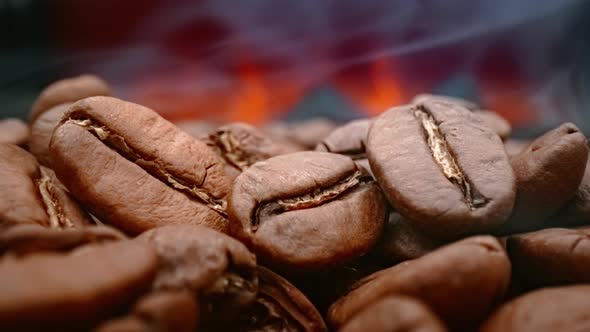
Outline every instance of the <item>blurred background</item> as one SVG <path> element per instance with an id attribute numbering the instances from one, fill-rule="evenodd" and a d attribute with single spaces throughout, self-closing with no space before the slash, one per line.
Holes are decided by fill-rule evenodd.
<path id="1" fill-rule="evenodd" d="M 343 0 L 190 0 L 167 1 L 161 0 L 126 1 L 104 0 L 0 0 L 0 116 L 25 117 L 35 97 L 44 86 L 58 79 L 83 73 L 94 73 L 106 79 L 114 88 L 116 96 L 151 107 L 173 122 L 194 119 L 224 121 L 244 121 L 259 125 L 274 121 L 295 121 L 318 117 L 344 121 L 378 114 L 391 106 L 407 102 L 417 93 L 432 92 L 471 99 L 509 119 L 515 128 L 517 137 L 535 135 L 563 121 L 573 121 L 588 134 L 590 125 L 590 2 L 581 0 L 367 0 L 363 1 Z"/>

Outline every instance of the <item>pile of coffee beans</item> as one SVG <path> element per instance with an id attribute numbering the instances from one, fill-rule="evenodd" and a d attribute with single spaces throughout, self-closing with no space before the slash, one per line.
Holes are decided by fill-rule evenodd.
<path id="1" fill-rule="evenodd" d="M 508 121 L 468 101 L 443 96 L 419 95 L 409 104 L 396 106 L 371 119 L 360 119 L 340 126 L 325 119 L 257 128 L 243 123 L 220 124 L 201 122 L 171 123 L 147 107 L 114 98 L 107 83 L 95 76 L 86 75 L 56 82 L 42 91 L 33 105 L 27 123 L 13 118 L 0 121 L 0 331 L 378 331 L 590 331 L 590 226 L 590 174 L 587 139 L 575 125 L 568 122 L 530 141 L 512 139 Z"/>

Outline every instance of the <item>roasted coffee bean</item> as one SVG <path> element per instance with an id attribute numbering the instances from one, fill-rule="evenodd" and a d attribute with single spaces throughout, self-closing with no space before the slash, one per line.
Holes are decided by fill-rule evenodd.
<path id="1" fill-rule="evenodd" d="M 196 331 L 198 320 L 198 304 L 193 294 L 187 291 L 181 291 L 177 292 L 158 292 L 149 294 L 141 298 L 135 306 L 129 316 L 109 321 L 102 324 L 94 332 L 190 332 Z"/>
<path id="2" fill-rule="evenodd" d="M 547 288 L 528 293 L 509 302 L 500 307 L 483 325 L 479 331 L 483 332 L 544 332 L 567 331 L 590 331 L 590 285 L 578 285 L 566 287 Z"/>
<path id="3" fill-rule="evenodd" d="M 533 287 L 579 283 L 590 283 L 590 228 L 573 229 L 553 228 L 530 233 L 515 235 L 507 238 L 507 250 L 512 262 L 514 275 L 525 285 Z"/>
<path id="4" fill-rule="evenodd" d="M 488 231 L 495 228 L 507 219 L 513 207 L 515 195 L 515 178 L 500 138 L 468 110 L 459 106 L 428 102 L 417 105 L 396 107 L 382 114 L 375 119 L 369 131 L 367 149 L 371 169 L 385 194 L 397 211 L 425 232 L 439 237 L 452 238 L 468 234 Z"/>
<path id="5" fill-rule="evenodd" d="M 149 246 L 129 241 L 121 241 L 98 245 L 87 245 L 67 254 L 45 253 L 29 255 L 19 259 L 4 259 L 0 261 L 0 327 L 1 331 L 51 331 L 84 330 L 103 319 L 116 314 L 130 305 L 148 288 L 154 277 L 158 266 L 157 256 Z"/>
<path id="6" fill-rule="evenodd" d="M 568 201 L 565 205 L 552 219 L 558 220 L 561 225 L 581 225 L 590 224 L 590 154 L 588 159 L 582 180 L 573 198 Z"/>
<path id="7" fill-rule="evenodd" d="M 315 150 L 335 153 L 347 155 L 354 160 L 361 159 L 366 159 L 366 140 L 372 120 L 370 119 L 362 119 L 353 121 L 334 130 L 329 136 L 324 139 L 316 146 Z"/>
<path id="8" fill-rule="evenodd" d="M 209 134 L 215 131 L 218 127 L 222 125 L 221 123 L 206 121 L 201 121 L 197 120 L 195 121 L 190 121 L 176 122 L 175 125 L 182 130 L 189 134 L 195 138 L 199 139 L 203 139 L 207 138 Z"/>
<path id="9" fill-rule="evenodd" d="M 200 316 L 207 320 L 206 324 L 214 326 L 223 320 L 229 320 L 243 308 L 253 303 L 258 289 L 258 280 L 256 274 L 256 258 L 245 246 L 236 240 L 224 234 L 203 226 L 181 225 L 160 227 L 143 233 L 138 237 L 137 241 L 145 242 L 153 246 L 160 257 L 162 265 L 152 287 L 156 290 L 177 290 L 188 289 L 201 296 L 203 312 Z"/>
<path id="10" fill-rule="evenodd" d="M 62 229 L 54 229 L 45 227 L 35 224 L 24 224 L 20 225 L 16 225 L 0 232 L 0 254 L 8 253 L 12 255 L 22 255 L 29 254 L 33 252 L 50 251 L 67 251 L 88 243 L 92 243 L 112 241 L 118 241 L 126 239 L 125 235 L 116 229 L 106 226 L 92 226 Z"/>
<path id="11" fill-rule="evenodd" d="M 272 266 L 292 270 L 320 268 L 338 265 L 367 252 L 380 236 L 386 213 L 385 203 L 376 184 L 359 170 L 349 157 L 330 153 L 309 151 L 278 156 L 255 164 L 236 178 L 228 206 L 228 213 L 230 217 L 230 232 L 253 249 L 259 258 Z"/>
<path id="12" fill-rule="evenodd" d="M 30 131 L 26 123 L 19 119 L 13 118 L 6 119 L 0 120 L 0 144 L 12 144 L 21 146 L 26 144 L 29 138 Z"/>
<path id="13" fill-rule="evenodd" d="M 484 110 L 478 105 L 470 101 L 461 98 L 436 95 L 423 94 L 416 96 L 413 100 L 413 104 L 421 104 L 425 102 L 430 102 L 446 104 L 450 106 L 457 105 L 472 111 L 474 115 L 480 119 L 487 127 L 497 134 L 500 138 L 504 140 L 509 138 L 511 133 L 511 127 L 509 122 L 494 112 Z"/>
<path id="14" fill-rule="evenodd" d="M 417 298 L 430 307 L 452 331 L 472 328 L 481 321 L 496 302 L 501 299 L 508 286 L 510 279 L 510 263 L 504 250 L 496 239 L 490 236 L 479 236 L 465 239 L 441 248 L 415 260 L 404 262 L 387 269 L 375 273 L 365 278 L 352 287 L 351 291 L 332 305 L 328 314 L 328 321 L 335 329 L 340 327 L 364 309 L 379 300 L 391 295 L 405 295 Z"/>
<path id="15" fill-rule="evenodd" d="M 505 233 L 529 231 L 542 228 L 545 220 L 555 213 L 569 200 L 574 196 L 584 174 L 588 157 L 588 148 L 586 139 L 576 126 L 570 123 L 566 123 L 548 132 L 535 140 L 522 152 L 510 160 L 516 176 L 517 186 L 517 193 L 516 202 L 511 217 L 502 227 L 501 231 Z"/>
<path id="16" fill-rule="evenodd" d="M 87 215 L 59 182 L 51 170 L 40 166 L 32 155 L 17 146 L 8 144 L 0 144 L 0 225 L 27 224 L 37 224 L 53 228 L 65 228 L 81 226 L 92 223 Z"/>
<path id="17" fill-rule="evenodd" d="M 206 142 L 215 152 L 219 154 L 229 167 L 233 168 L 238 174 L 255 163 L 278 155 L 295 152 L 291 147 L 274 142 L 262 132 L 250 125 L 243 123 L 233 123 L 219 127 L 209 135 Z"/>
<path id="18" fill-rule="evenodd" d="M 337 122 L 322 118 L 316 118 L 291 124 L 289 125 L 290 129 L 289 133 L 291 138 L 297 143 L 302 145 L 308 149 L 312 149 L 338 127 Z"/>
<path id="19" fill-rule="evenodd" d="M 395 263 L 418 258 L 434 250 L 444 243 L 424 234 L 402 216 L 397 213 L 393 212 L 389 214 L 389 219 L 385 226 L 382 237 L 375 249 L 376 254 L 389 262 L 395 262 Z"/>
<path id="20" fill-rule="evenodd" d="M 98 77 L 93 75 L 87 74 L 57 81 L 47 86 L 39 95 L 32 106 L 29 116 L 29 123 L 33 124 L 37 117 L 47 110 L 61 104 L 75 102 L 81 99 L 94 96 L 107 96 L 111 95 L 111 90 L 107 83 Z"/>
<path id="21" fill-rule="evenodd" d="M 298 332 L 316 332 L 327 331 L 327 328 L 320 314 L 313 305 L 297 288 L 284 278 L 266 268 L 259 266 L 257 270 L 260 282 L 260 288 L 254 305 L 242 313 L 239 320 L 232 326 L 231 330 L 239 331 Z"/>
<path id="22" fill-rule="evenodd" d="M 109 97 L 91 97 L 73 104 L 55 130 L 50 145 L 53 166 L 58 176 L 70 191 L 96 216 L 102 221 L 112 224 L 130 234 L 137 234 L 154 227 L 171 224 L 201 224 L 225 232 L 227 225 L 225 214 L 225 197 L 231 188 L 220 160 L 205 144 L 196 140 L 146 107 Z"/>
<path id="23" fill-rule="evenodd" d="M 367 331 L 378 332 L 442 332 L 447 331 L 441 321 L 425 306 L 420 302 L 409 297 L 401 296 L 389 296 L 372 304 L 351 319 L 339 332 L 363 332 Z"/>
<path id="24" fill-rule="evenodd" d="M 507 154 L 510 158 L 511 158 L 519 154 L 523 151 L 530 145 L 531 141 L 527 140 L 515 139 L 509 139 L 505 141 L 504 142 L 504 147 Z"/>
<path id="25" fill-rule="evenodd" d="M 71 104 L 67 103 L 58 105 L 47 110 L 37 117 L 31 126 L 31 134 L 29 144 L 28 143 L 29 150 L 37 159 L 41 164 L 51 168 L 51 159 L 49 151 L 49 144 L 54 130 L 61 120 L 63 115 L 67 110 Z"/>

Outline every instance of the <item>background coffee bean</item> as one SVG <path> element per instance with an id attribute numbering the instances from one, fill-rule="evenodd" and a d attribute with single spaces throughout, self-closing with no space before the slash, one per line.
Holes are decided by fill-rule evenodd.
<path id="1" fill-rule="evenodd" d="M 22 146 L 26 144 L 29 139 L 30 132 L 28 126 L 22 120 L 14 118 L 16 119 L 6 119 L 0 120 L 0 144 L 12 144 Z"/>

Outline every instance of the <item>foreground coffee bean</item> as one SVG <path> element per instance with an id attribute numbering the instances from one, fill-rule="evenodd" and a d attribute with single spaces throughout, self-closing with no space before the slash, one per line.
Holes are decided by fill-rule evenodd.
<path id="1" fill-rule="evenodd" d="M 255 164 L 236 178 L 228 207 L 230 218 L 230 232 L 253 249 L 259 258 L 270 266 L 293 270 L 321 268 L 338 265 L 367 252 L 377 240 L 381 232 L 386 212 L 385 202 L 376 184 L 359 170 L 349 157 L 330 153 L 309 151 L 278 156 Z"/>
<path id="2" fill-rule="evenodd" d="M 517 193 L 516 202 L 512 214 L 509 219 L 502 227 L 502 232 L 508 233 L 534 230 L 542 228 L 544 222 L 574 196 L 584 174 L 588 157 L 588 149 L 586 137 L 579 130 L 576 126 L 570 123 L 565 123 L 536 139 L 523 151 L 510 160 L 515 173 L 517 182 Z"/>
<path id="3" fill-rule="evenodd" d="M 44 89 L 37 98 L 31 108 L 28 121 L 32 124 L 42 113 L 51 108 L 64 103 L 72 103 L 84 98 L 95 96 L 111 96 L 111 90 L 107 83 L 97 76 L 87 74 L 57 81 L 51 84 Z"/>
<path id="4" fill-rule="evenodd" d="M 579 285 L 574 286 L 543 289 L 526 294 L 501 306 L 483 325 L 479 331 L 483 332 L 543 332 L 566 331 L 590 331 L 590 285 Z"/>
<path id="5" fill-rule="evenodd" d="M 200 296 L 203 306 L 201 316 L 205 320 L 204 325 L 215 326 L 224 322 L 229 322 L 244 308 L 254 302 L 258 287 L 258 280 L 256 274 L 256 258 L 243 244 L 224 234 L 203 226 L 181 225 L 160 227 L 143 233 L 135 241 L 145 242 L 154 247 L 160 258 L 162 264 L 154 281 L 153 288 L 157 290 L 180 290 L 187 289 Z"/>
<path id="6" fill-rule="evenodd" d="M 590 228 L 573 229 L 553 228 L 530 233 L 515 235 L 507 238 L 507 250 L 511 260 L 514 274 L 520 281 L 528 286 L 536 287 L 590 282 Z"/>
<path id="7" fill-rule="evenodd" d="M 31 132 L 29 144 L 28 143 L 29 150 L 36 158 L 43 165 L 51 168 L 51 160 L 49 152 L 49 144 L 54 130 L 61 120 L 63 115 L 67 110 L 71 104 L 68 103 L 58 105 L 47 110 L 37 117 L 31 126 Z"/>
<path id="8" fill-rule="evenodd" d="M 137 234 L 154 227 L 171 224 L 199 224 L 223 231 L 228 227 L 225 215 L 225 197 L 230 189 L 228 181 L 223 169 L 223 164 L 207 146 L 188 135 L 146 107 L 109 97 L 91 97 L 73 104 L 55 130 L 50 145 L 53 166 L 58 176 L 70 191 L 95 215 L 102 221 L 112 224 L 130 234 Z"/>
<path id="9" fill-rule="evenodd" d="M 259 266 L 257 269 L 260 280 L 260 289 L 254 305 L 241 314 L 240 318 L 231 329 L 237 331 L 259 331 L 278 332 L 285 331 L 318 332 L 327 331 L 327 328 L 320 314 L 313 305 L 298 289 L 285 279 L 277 274 L 263 267 Z"/>
<path id="10" fill-rule="evenodd" d="M 414 297 L 424 302 L 452 331 L 472 328 L 483 319 L 488 312 L 502 297 L 508 286 L 510 279 L 510 263 L 500 243 L 492 236 L 479 236 L 465 239 L 441 248 L 415 260 L 405 262 L 373 274 L 365 278 L 352 287 L 351 291 L 332 305 L 328 313 L 328 322 L 335 328 L 339 328 L 367 307 L 379 300 L 391 295 L 404 295 Z"/>
<path id="11" fill-rule="evenodd" d="M 439 237 L 452 238 L 472 233 L 489 231 L 497 227 L 507 219 L 513 207 L 515 196 L 515 178 L 500 138 L 468 110 L 459 106 L 429 102 L 417 105 L 396 107 L 376 117 L 369 131 L 367 147 L 368 158 L 374 174 L 385 194 L 398 212 L 415 224 L 423 231 Z"/>
<path id="12" fill-rule="evenodd" d="M 3 259 L 0 263 L 0 325 L 1 331 L 50 331 L 83 330 L 87 329 L 103 319 L 118 313 L 134 302 L 136 298 L 148 288 L 154 277 L 158 266 L 157 256 L 149 246 L 129 241 L 122 241 L 106 244 L 85 246 L 67 254 L 46 253 L 29 255 L 19 259 Z"/>
<path id="13" fill-rule="evenodd" d="M 187 291 L 179 291 L 177 292 L 158 292 L 149 294 L 141 298 L 135 306 L 128 317 L 108 321 L 93 331 L 97 332 L 195 332 L 198 325 L 198 305 L 193 294 Z"/>
<path id="14" fill-rule="evenodd" d="M 351 319 L 339 332 L 362 332 L 366 331 L 379 332 L 443 332 L 447 330 L 437 317 L 424 305 L 420 302 L 409 297 L 401 296 L 389 296 L 372 304 Z"/>
<path id="15" fill-rule="evenodd" d="M 14 118 L 9 118 L 7 119 L 0 120 L 0 144 L 12 144 L 21 146 L 28 142 L 29 136 L 29 129 L 27 125 L 22 120 Z"/>
<path id="16" fill-rule="evenodd" d="M 53 228 L 66 228 L 80 226 L 91 223 L 90 219 L 77 203 L 61 185 L 51 170 L 40 166 L 32 155 L 17 146 L 8 144 L 0 144 L 0 226 L 19 224 L 37 224 Z"/>

